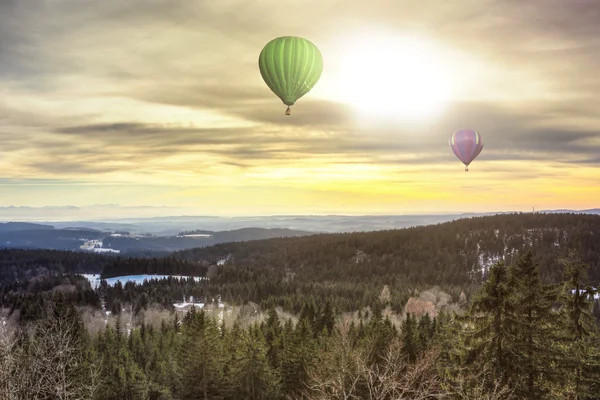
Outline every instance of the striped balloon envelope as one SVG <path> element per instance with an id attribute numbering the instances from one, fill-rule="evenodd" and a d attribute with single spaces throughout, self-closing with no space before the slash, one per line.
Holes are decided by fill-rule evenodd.
<path id="1" fill-rule="evenodd" d="M 468 171 L 468 166 L 481 152 L 483 148 L 483 141 L 481 136 L 477 131 L 466 129 L 464 130 L 460 130 L 454 133 L 450 139 L 449 143 L 451 149 L 455 155 L 465 166 L 465 171 Z"/>
<path id="2" fill-rule="evenodd" d="M 289 36 L 283 36 L 272 40 L 266 44 L 260 54 L 258 63 L 260 72 L 263 79 L 272 92 L 277 95 L 287 107 L 285 115 L 291 115 L 290 106 L 294 105 L 296 101 L 308 93 L 318 82 L 323 70 L 323 59 L 319 49 L 310 41 L 301 37 Z"/>

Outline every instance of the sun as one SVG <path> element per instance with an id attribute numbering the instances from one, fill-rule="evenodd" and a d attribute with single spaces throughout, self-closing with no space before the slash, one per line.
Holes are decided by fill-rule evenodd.
<path id="1" fill-rule="evenodd" d="M 336 78 L 337 95 L 339 100 L 353 106 L 358 112 L 381 118 L 418 120 L 432 117 L 443 111 L 445 104 L 451 100 L 453 89 L 452 73 L 442 51 L 433 44 L 424 39 L 412 37 L 396 37 L 389 35 L 362 36 L 345 41 L 341 51 Z"/>

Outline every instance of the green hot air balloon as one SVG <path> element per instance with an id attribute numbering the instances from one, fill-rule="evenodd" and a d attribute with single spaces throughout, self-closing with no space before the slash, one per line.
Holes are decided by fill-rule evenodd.
<path id="1" fill-rule="evenodd" d="M 259 56 L 259 66 L 260 72 L 266 84 L 282 101 L 287 106 L 286 115 L 290 115 L 290 107 L 299 99 L 310 91 L 319 80 L 323 70 L 323 61 L 321 53 L 313 43 L 303 38 L 291 36 L 285 36 L 274 39 L 265 45 Z"/>

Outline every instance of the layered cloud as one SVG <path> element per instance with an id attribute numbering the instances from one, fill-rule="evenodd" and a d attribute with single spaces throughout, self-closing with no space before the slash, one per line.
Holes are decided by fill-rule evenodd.
<path id="1" fill-rule="evenodd" d="M 359 201 L 373 201 L 378 192 L 390 197 L 384 203 L 407 199 L 418 203 L 418 196 L 450 200 L 454 187 L 478 196 L 482 190 L 501 191 L 538 190 L 539 196 L 558 196 L 551 187 L 599 184 L 600 124 L 600 79 L 595 71 L 600 60 L 600 11 L 594 0 L 470 1 L 329 1 L 305 0 L 281 1 L 117 0 L 8 0 L 0 3 L 0 176 L 11 179 L 2 183 L 6 201 L 13 203 L 25 192 L 11 188 L 33 179 L 54 179 L 66 185 L 75 182 L 122 185 L 179 186 L 183 189 L 152 201 L 171 201 L 198 196 L 185 188 L 202 187 L 217 200 L 225 187 L 258 188 L 261 194 L 274 193 L 281 199 L 291 196 L 306 203 L 313 194 L 320 201 L 350 193 Z M 458 89 L 442 114 L 428 120 L 409 123 L 366 120 L 334 92 L 339 44 L 381 25 L 389 32 L 424 36 L 452 53 Z M 292 117 L 283 116 L 284 106 L 265 86 L 257 69 L 257 56 L 266 41 L 285 34 L 309 37 L 323 50 L 326 68 L 318 88 L 295 105 Z M 466 125 L 481 131 L 486 146 L 476 163 L 481 174 L 468 181 L 452 177 L 462 168 L 449 151 L 447 141 L 451 132 Z M 101 200 L 126 203 L 122 198 Z"/>

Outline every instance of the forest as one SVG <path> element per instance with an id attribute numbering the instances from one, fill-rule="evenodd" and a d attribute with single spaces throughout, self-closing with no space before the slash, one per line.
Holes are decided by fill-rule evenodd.
<path id="1" fill-rule="evenodd" d="M 600 337 L 591 312 L 592 289 L 585 284 L 586 267 L 574 252 L 563 257 L 564 284 L 546 285 L 541 282 L 538 268 L 528 250 L 507 268 L 501 261 L 490 268 L 487 280 L 475 294 L 470 306 L 462 313 L 441 312 L 432 318 L 426 313 L 418 319 L 409 313 L 399 329 L 384 312 L 391 296 L 383 290 L 372 310 L 355 318 L 338 313 L 328 301 L 315 307 L 305 303 L 297 318 L 281 318 L 275 307 L 268 308 L 265 318 L 250 324 L 226 324 L 217 314 L 193 308 L 180 319 L 178 313 L 156 325 L 143 323 L 125 330 L 120 318 L 93 335 L 88 332 L 74 304 L 60 292 L 43 306 L 45 311 L 39 319 L 13 327 L 5 324 L 0 327 L 0 394 L 3 399 L 55 399 L 72 398 L 107 399 L 504 399 L 595 399 L 600 391 Z"/>
<path id="2" fill-rule="evenodd" d="M 580 242 L 583 260 L 591 266 L 590 276 L 593 281 L 600 281 L 600 215 L 515 213 L 491 216 L 466 218 L 440 224 L 395 230 L 338 234 L 324 234 L 237 243 L 224 243 L 209 247 L 186 250 L 173 253 L 175 257 L 195 261 L 204 260 L 212 264 L 230 255 L 235 266 L 264 267 L 276 270 L 284 269 L 320 282 L 338 280 L 341 274 L 356 282 L 377 279 L 388 282 L 397 279 L 413 284 L 479 284 L 485 277 L 485 265 L 489 266 L 499 259 L 510 262 L 517 251 L 527 246 L 531 248 L 536 261 L 540 264 L 542 279 L 549 282 L 560 280 L 560 265 L 556 260 L 564 249 L 572 247 L 576 240 Z"/>
<path id="3" fill-rule="evenodd" d="M 485 280 L 489 267 L 500 259 L 510 264 L 519 250 L 530 247 L 535 262 L 540 266 L 541 279 L 546 283 L 558 283 L 562 278 L 562 267 L 558 260 L 562 253 L 579 242 L 582 260 L 589 265 L 590 282 L 597 285 L 600 281 L 600 236 L 600 216 L 573 214 L 510 214 L 466 219 L 430 226 L 388 231 L 344 234 L 330 234 L 221 244 L 209 247 L 177 252 L 158 261 L 148 261 L 132 258 L 118 258 L 105 268 L 105 277 L 142 274 L 162 274 L 208 276 L 211 280 L 198 285 L 191 282 L 151 283 L 144 288 L 132 286 L 107 288 L 107 303 L 122 302 L 125 296 L 135 302 L 145 293 L 151 297 L 143 302 L 157 302 L 166 307 L 188 295 L 210 302 L 218 294 L 226 304 L 241 304 L 250 301 L 266 306 L 278 306 L 289 312 L 298 313 L 304 303 L 312 301 L 321 303 L 329 299 L 338 310 L 349 311 L 361 309 L 373 303 L 384 285 L 388 286 L 392 294 L 392 309 L 400 313 L 413 291 L 437 286 L 457 301 L 461 291 L 468 295 Z M 177 263 L 176 259 L 188 261 L 188 265 Z M 215 265 L 222 260 L 228 260 L 224 265 Z"/>
<path id="4" fill-rule="evenodd" d="M 600 392 L 600 303 L 597 299 L 598 275 L 600 216 L 517 214 L 459 220 L 439 225 L 390 231 L 312 236 L 233 243 L 175 253 L 167 257 L 138 259 L 56 251 L 0 250 L 0 399 L 543 399 L 597 399 Z M 103 277 L 137 274 L 206 276 L 206 280 L 168 278 L 146 282 L 109 285 L 104 279 L 96 290 L 80 274 L 102 272 Z M 205 308 L 176 308 L 173 304 L 193 295 Z"/>

